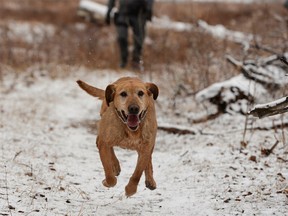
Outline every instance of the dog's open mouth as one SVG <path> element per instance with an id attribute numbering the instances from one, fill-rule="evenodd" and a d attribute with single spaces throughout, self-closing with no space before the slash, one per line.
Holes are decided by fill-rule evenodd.
<path id="1" fill-rule="evenodd" d="M 130 130 L 135 131 L 137 130 L 141 122 L 145 117 L 147 112 L 147 110 L 143 110 L 141 113 L 137 114 L 130 114 L 126 115 L 124 111 L 122 109 L 121 112 L 116 109 L 118 115 L 121 120 L 127 125 Z"/>

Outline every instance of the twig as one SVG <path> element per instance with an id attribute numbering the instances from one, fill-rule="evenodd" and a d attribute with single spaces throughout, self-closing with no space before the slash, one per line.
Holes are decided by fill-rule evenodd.
<path id="1" fill-rule="evenodd" d="M 181 157 L 185 156 L 189 151 L 188 150 L 186 151 L 181 155 L 179 156 Z"/>
<path id="2" fill-rule="evenodd" d="M 276 54 L 277 56 L 277 52 L 276 52 L 270 48 L 268 47 L 260 46 L 256 41 L 255 45 L 250 45 L 251 47 L 256 49 L 265 51 L 272 54 Z"/>
<path id="3" fill-rule="evenodd" d="M 281 124 L 282 136 L 283 143 L 285 146 L 286 142 L 285 133 L 284 127 L 285 129 L 284 124 L 284 115 L 281 115 L 281 119 L 282 125 Z"/>
<path id="4" fill-rule="evenodd" d="M 14 155 L 13 161 L 23 152 L 21 151 L 17 152 L 16 151 L 15 157 Z"/>
<path id="5" fill-rule="evenodd" d="M 288 63 L 287 59 L 284 55 L 280 55 L 282 56 L 279 56 L 280 61 L 287 65 L 288 65 Z M 286 75 L 287 75 L 287 74 L 286 73 Z"/>
<path id="6" fill-rule="evenodd" d="M 261 153 L 264 155 L 269 156 L 273 151 L 278 144 L 280 142 L 277 140 L 273 146 L 269 149 L 261 149 Z"/>
<path id="7" fill-rule="evenodd" d="M 10 204 L 9 199 L 8 189 L 8 185 L 7 181 L 8 183 L 7 174 L 7 169 L 6 164 L 4 165 L 5 171 L 5 182 L 6 194 L 6 198 L 9 210 L 10 215 L 12 216 L 11 206 L 12 207 Z"/>
<path id="8" fill-rule="evenodd" d="M 256 44 L 255 45 L 251 45 L 251 47 L 261 50 L 265 51 L 272 54 L 276 55 L 272 61 L 279 59 L 282 62 L 287 65 L 288 65 L 288 62 L 286 57 L 285 56 L 285 55 L 277 53 L 277 52 L 272 49 L 268 47 L 260 46 L 256 41 Z M 266 63 L 268 63 L 267 61 Z"/>
<path id="9" fill-rule="evenodd" d="M 246 138 L 246 134 L 248 126 L 248 115 L 246 115 L 245 118 L 245 120 L 244 129 L 242 142 L 240 142 L 241 146 L 241 147 L 245 147 L 245 148 L 247 147 L 247 143 L 245 139 Z M 251 83 L 251 79 L 249 82 L 249 88 L 250 90 Z M 247 108 L 246 113 L 248 112 L 248 105 Z M 254 90 L 255 92 L 255 89 Z"/>

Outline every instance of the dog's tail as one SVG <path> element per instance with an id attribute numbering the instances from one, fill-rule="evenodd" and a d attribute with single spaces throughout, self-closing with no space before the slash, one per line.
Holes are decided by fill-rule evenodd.
<path id="1" fill-rule="evenodd" d="M 105 91 L 101 89 L 94 87 L 80 80 L 77 81 L 77 82 L 80 87 L 85 91 L 92 96 L 99 98 L 100 100 L 104 100 L 105 98 Z"/>

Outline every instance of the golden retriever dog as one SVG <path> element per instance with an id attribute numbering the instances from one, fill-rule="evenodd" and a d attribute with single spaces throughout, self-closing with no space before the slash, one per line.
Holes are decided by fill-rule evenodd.
<path id="1" fill-rule="evenodd" d="M 109 187 L 115 186 L 117 182 L 117 177 L 121 171 L 119 162 L 112 147 L 116 146 L 137 151 L 138 155 L 137 165 L 134 172 L 130 178 L 125 190 L 126 196 L 131 196 L 136 193 L 138 184 L 144 170 L 145 173 L 145 181 L 146 187 L 152 190 L 156 189 L 156 183 L 153 177 L 152 154 L 154 148 L 157 129 L 157 125 L 154 101 L 157 99 L 159 91 L 157 86 L 152 83 L 143 83 L 139 78 L 125 77 L 119 79 L 106 87 L 105 91 L 101 89 L 92 86 L 80 80 L 77 81 L 78 85 L 89 94 L 103 100 L 100 113 L 101 119 L 99 123 L 98 132 L 96 143 L 99 150 L 100 157 L 105 173 L 105 178 L 102 182 L 104 186 Z"/>

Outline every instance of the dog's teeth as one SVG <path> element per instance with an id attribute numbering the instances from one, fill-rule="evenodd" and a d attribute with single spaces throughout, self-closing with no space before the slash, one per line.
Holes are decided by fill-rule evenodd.
<path id="1" fill-rule="evenodd" d="M 122 115 L 126 120 L 128 117 L 122 109 Z"/>
<path id="2" fill-rule="evenodd" d="M 139 116 L 141 121 L 145 116 L 146 112 L 146 111 L 147 110 L 143 110 L 140 114 Z"/>

